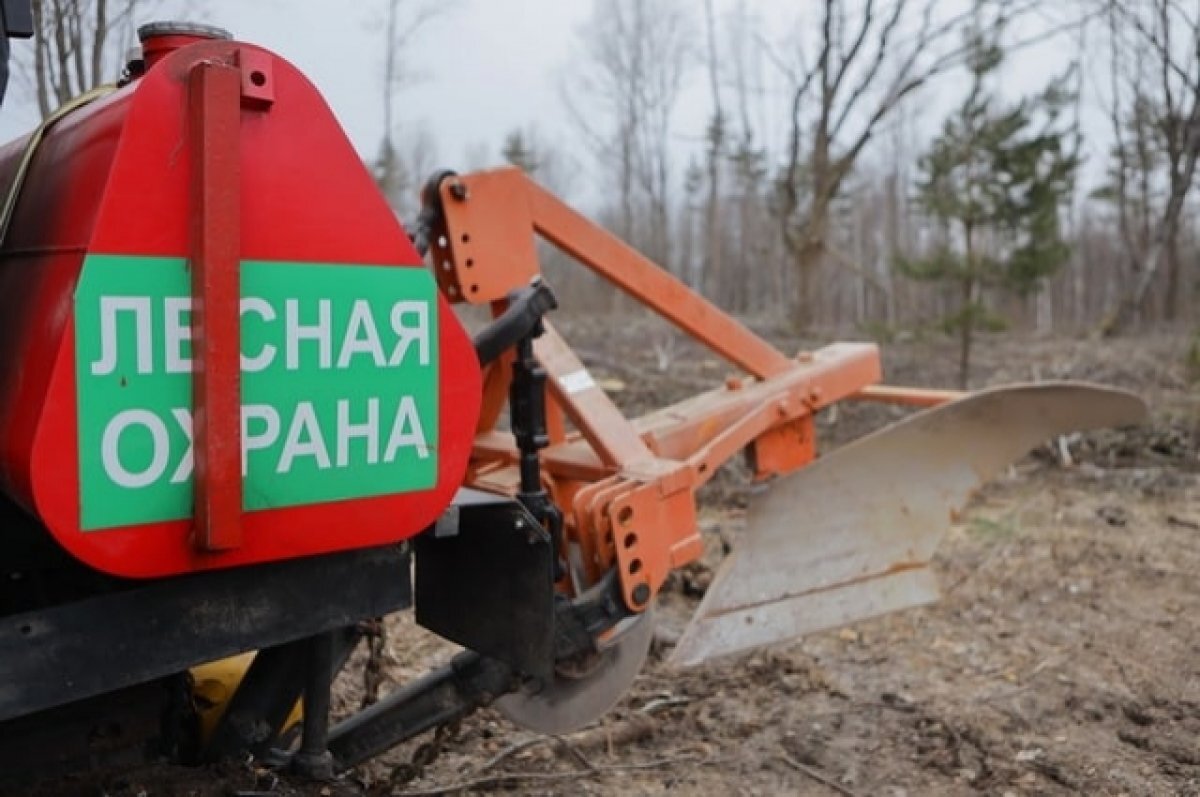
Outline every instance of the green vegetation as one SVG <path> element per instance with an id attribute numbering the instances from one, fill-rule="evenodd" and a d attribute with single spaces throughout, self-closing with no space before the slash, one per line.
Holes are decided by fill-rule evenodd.
<path id="1" fill-rule="evenodd" d="M 965 389 L 969 383 L 971 347 L 977 331 L 1002 329 L 1005 320 L 984 302 L 984 289 L 1029 295 L 1067 260 L 1071 250 L 1061 235 L 1059 212 L 1071 197 L 1078 164 L 1078 134 L 1062 122 L 1063 112 L 1075 98 L 1067 86 L 1069 76 L 1053 81 L 1039 94 L 1006 107 L 991 88 L 1004 55 L 994 36 L 976 28 L 969 31 L 967 64 L 972 80 L 968 96 L 944 123 L 941 132 L 919 163 L 918 198 L 924 209 L 941 225 L 942 242 L 922 258 L 899 260 L 902 272 L 913 279 L 939 283 L 955 290 L 954 308 L 940 320 L 944 329 L 959 336 L 959 382 Z"/>

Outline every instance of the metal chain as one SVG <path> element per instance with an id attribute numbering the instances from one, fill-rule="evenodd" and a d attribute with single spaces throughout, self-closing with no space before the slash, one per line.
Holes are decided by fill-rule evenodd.
<path id="1" fill-rule="evenodd" d="M 405 785 L 423 776 L 427 767 L 436 761 L 444 750 L 448 742 L 456 736 L 459 730 L 460 724 L 459 720 L 454 720 L 437 727 L 431 740 L 417 747 L 409 762 L 400 764 L 393 768 L 389 780 L 392 786 Z"/>
<path id="2" fill-rule="evenodd" d="M 363 710 L 378 701 L 378 694 L 384 680 L 384 666 L 386 654 L 387 630 L 382 618 L 360 623 L 359 630 L 367 639 L 367 659 L 364 666 L 363 677 L 364 694 L 361 703 Z M 393 768 L 389 781 L 393 785 L 403 785 L 421 777 L 427 767 L 436 761 L 449 741 L 456 736 L 459 729 L 459 720 L 454 720 L 437 727 L 432 738 L 427 742 L 419 745 L 413 753 L 409 762 L 401 764 Z"/>
<path id="3" fill-rule="evenodd" d="M 386 652 L 387 634 L 386 627 L 381 618 L 360 623 L 359 629 L 367 639 L 367 658 L 363 671 L 363 682 L 364 692 L 359 709 L 364 709 L 377 702 L 379 692 L 384 680 L 384 667 Z"/>
<path id="4" fill-rule="evenodd" d="M 358 629 L 367 639 L 367 660 L 364 666 L 363 678 L 364 694 L 361 703 L 363 709 L 377 702 L 378 694 L 384 680 L 384 666 L 386 653 L 387 629 L 382 619 L 361 622 Z M 437 727 L 432 738 L 416 748 L 409 761 L 393 768 L 388 782 L 394 786 L 404 785 L 421 777 L 427 767 L 436 761 L 449 741 L 457 735 L 460 725 L 457 719 Z"/>

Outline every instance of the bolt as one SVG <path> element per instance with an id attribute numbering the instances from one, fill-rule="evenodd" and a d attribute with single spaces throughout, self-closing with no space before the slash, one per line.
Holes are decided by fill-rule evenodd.
<path id="1" fill-rule="evenodd" d="M 635 603 L 639 605 L 645 604 L 650 599 L 650 589 L 647 584 L 641 583 L 634 587 L 632 593 L 632 597 Z"/>
<path id="2" fill-rule="evenodd" d="M 469 194 L 467 186 L 459 181 L 455 180 L 449 184 L 449 192 L 452 198 L 458 201 L 464 201 L 468 199 Z"/>
<path id="3" fill-rule="evenodd" d="M 525 528 L 525 522 L 523 518 L 517 517 L 514 522 L 514 529 L 521 530 Z"/>

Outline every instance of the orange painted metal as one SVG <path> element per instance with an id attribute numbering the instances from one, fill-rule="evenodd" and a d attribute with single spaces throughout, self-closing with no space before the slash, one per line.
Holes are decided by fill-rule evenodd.
<path id="1" fill-rule="evenodd" d="M 638 611 L 646 608 L 671 571 L 703 556 L 703 543 L 698 530 L 694 485 L 682 479 L 668 480 L 664 483 L 644 484 L 611 497 L 605 513 L 619 567 L 627 606 Z M 649 587 L 644 593 L 638 590 L 639 584 Z"/>
<path id="2" fill-rule="evenodd" d="M 503 354 L 483 370 L 483 392 L 480 416 L 477 425 L 477 433 L 482 433 L 494 428 L 500 417 L 508 398 L 514 355 L 511 350 Z"/>
<path id="3" fill-rule="evenodd" d="M 474 303 L 497 302 L 538 274 L 534 231 L 610 282 L 754 376 L 763 377 L 788 370 L 791 360 L 656 264 L 537 185 L 516 168 L 505 168 L 452 178 L 440 187 L 446 223 L 445 246 L 435 241 L 432 251 L 439 279 L 448 296 Z"/>
<path id="4" fill-rule="evenodd" d="M 966 397 L 968 393 L 963 391 L 893 386 L 889 385 L 869 385 L 857 392 L 851 399 L 912 406 L 921 408 L 937 406 Z"/>
<path id="5" fill-rule="evenodd" d="M 537 256 L 527 186 L 529 182 L 518 170 L 498 170 L 451 178 L 443 182 L 439 189 L 445 214 L 446 228 L 442 234 L 433 236 L 430 253 L 440 287 L 449 300 L 477 304 L 503 302 L 510 291 L 527 284 L 538 273 Z M 511 172 L 521 179 L 512 179 Z"/>
<path id="6" fill-rule="evenodd" d="M 757 437 L 747 449 L 747 458 L 754 481 L 761 481 L 790 473 L 809 463 L 815 456 L 815 424 L 812 416 L 806 416 L 785 424 L 773 427 Z"/>
<path id="7" fill-rule="evenodd" d="M 735 380 L 721 387 L 650 414 L 635 423 L 640 433 L 651 436 L 653 447 L 664 457 L 687 458 L 718 434 L 747 415 L 770 403 L 784 402 L 773 425 L 778 426 L 812 413 L 859 392 L 863 386 L 879 381 L 881 374 L 878 350 L 873 344 L 855 343 L 836 343 L 825 347 L 799 361 L 793 361 L 788 371 L 766 380 Z"/>
<path id="8" fill-rule="evenodd" d="M 723 386 L 661 409 L 628 423 L 656 457 L 684 462 L 751 413 L 768 404 L 783 402 L 784 411 L 768 425 L 781 429 L 833 403 L 857 395 L 861 385 L 880 379 L 878 352 L 874 345 L 840 343 L 825 347 L 804 362 L 796 362 L 789 371 L 771 379 L 736 381 L 735 387 Z M 558 477 L 594 480 L 616 472 L 614 465 L 604 463 L 585 433 L 543 450 L 541 457 L 544 468 Z M 508 433 L 491 431 L 476 437 L 475 456 L 490 461 L 515 461 L 515 445 Z M 755 430 L 743 426 L 742 441 L 730 454 L 756 440 Z M 724 459 L 717 459 L 712 464 L 718 467 Z M 773 471 L 780 474 L 796 468 Z M 812 448 L 811 437 L 805 447 Z M 795 467 L 807 463 L 809 457 Z"/>
<path id="9" fill-rule="evenodd" d="M 582 434 L 604 465 L 623 470 L 631 470 L 655 457 L 633 426 L 597 384 L 582 363 L 549 322 L 544 322 L 545 333 L 534 342 L 535 354 L 548 375 L 547 388 L 557 404 Z"/>
<path id="10" fill-rule="evenodd" d="M 441 288 L 448 299 L 491 305 L 494 314 L 503 310 L 505 297 L 538 275 L 536 239 L 539 235 L 750 375 L 635 420 L 627 420 L 550 323 L 535 343 L 535 354 L 547 373 L 549 446 L 540 453 L 544 482 L 564 516 L 564 532 L 577 549 L 587 584 L 617 566 L 625 602 L 634 612 L 646 609 L 670 571 L 698 558 L 704 552 L 696 521 L 696 491 L 731 457 L 745 451 L 758 480 L 785 474 L 807 465 L 816 454 L 814 414 L 832 403 L 850 398 L 915 397 L 913 393 L 873 393 L 881 375 L 878 351 L 872 344 L 838 343 L 791 359 L 624 243 L 559 201 L 514 168 L 448 178 L 439 186 L 444 226 L 435 233 L 431 254 Z M 511 356 L 490 365 L 485 377 L 483 408 L 467 483 L 476 488 L 511 494 L 518 490 L 517 453 L 511 433 L 496 429 L 511 380 Z"/>
<path id="11" fill-rule="evenodd" d="M 551 393 L 549 385 L 547 386 L 545 403 L 547 435 L 550 445 L 560 444 L 566 441 L 567 437 L 566 417 L 563 408 Z"/>

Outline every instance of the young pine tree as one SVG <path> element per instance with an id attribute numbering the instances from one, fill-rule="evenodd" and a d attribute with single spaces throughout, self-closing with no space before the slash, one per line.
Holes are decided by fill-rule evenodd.
<path id="1" fill-rule="evenodd" d="M 1066 261 L 1070 249 L 1061 237 L 1059 213 L 1072 194 L 1078 164 L 1078 134 L 1061 119 L 1074 98 L 1063 78 L 1050 83 L 1041 93 L 1006 107 L 989 88 L 1004 55 L 997 41 L 975 28 L 968 35 L 971 87 L 968 96 L 943 124 L 942 131 L 919 162 L 918 200 L 943 229 L 942 243 L 925 258 L 900 261 L 901 270 L 909 277 L 948 286 L 957 297 L 955 309 L 940 321 L 946 330 L 959 336 L 959 384 L 965 389 L 969 382 L 972 345 L 978 330 L 1002 328 L 1004 320 L 984 304 L 984 289 L 1029 295 Z"/>

